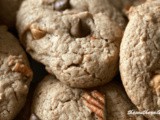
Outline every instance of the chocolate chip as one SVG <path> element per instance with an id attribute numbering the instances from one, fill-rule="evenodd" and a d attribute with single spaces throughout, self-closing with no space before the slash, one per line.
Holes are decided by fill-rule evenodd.
<path id="1" fill-rule="evenodd" d="M 60 11 L 64 10 L 70 7 L 69 0 L 57 0 L 54 4 L 54 9 Z"/>
<path id="2" fill-rule="evenodd" d="M 32 113 L 29 120 L 41 120 L 33 113 Z"/>
<path id="3" fill-rule="evenodd" d="M 89 26 L 86 25 L 88 24 L 82 23 L 82 22 L 79 18 L 78 21 L 76 23 L 72 24 L 70 32 L 71 36 L 79 38 L 84 37 L 85 37 L 90 34 L 90 30 Z"/>

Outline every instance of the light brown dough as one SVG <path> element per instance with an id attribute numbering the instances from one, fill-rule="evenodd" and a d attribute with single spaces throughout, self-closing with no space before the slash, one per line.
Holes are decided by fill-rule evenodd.
<path id="1" fill-rule="evenodd" d="M 60 81 L 70 86 L 74 87 L 85 88 L 97 86 L 102 85 L 108 82 L 115 76 L 118 69 L 119 48 L 125 25 L 125 21 L 121 13 L 116 10 L 113 6 L 111 6 L 107 0 L 70 0 L 71 9 L 67 9 L 63 11 L 58 11 L 54 10 L 54 4 L 55 0 L 27 0 L 23 2 L 23 3 L 18 13 L 17 20 L 17 26 L 21 40 L 29 54 L 35 59 L 45 65 L 48 72 L 55 75 Z M 81 37 L 74 37 L 89 29 L 90 33 L 85 36 Z M 82 22 L 82 28 L 76 26 L 79 20 Z M 83 29 L 78 33 L 79 29 Z"/>
<path id="2" fill-rule="evenodd" d="M 41 120 L 83 120 L 96 120 L 97 117 L 95 115 L 89 108 L 84 105 L 82 97 L 85 92 L 89 92 L 93 90 L 87 90 L 72 88 L 64 84 L 59 81 L 54 77 L 50 75 L 48 75 L 40 82 L 35 91 L 33 99 L 32 109 L 32 113 L 33 113 Z M 97 88 L 97 90 L 104 94 L 106 97 L 106 116 L 107 116 L 106 120 L 144 120 L 146 119 L 142 116 L 134 115 L 127 115 L 128 110 L 136 110 L 136 108 L 131 102 L 127 96 L 121 84 L 116 82 L 117 81 L 112 81 L 112 82 L 103 87 Z M 35 118 L 36 117 L 32 115 L 32 117 L 34 117 Z"/>
<path id="3" fill-rule="evenodd" d="M 160 1 L 158 0 L 151 0 L 139 6 L 131 8 L 129 14 L 129 22 L 124 33 L 123 39 L 121 44 L 120 53 L 120 70 L 123 83 L 124 86 L 127 93 L 129 97 L 132 101 L 137 107 L 140 111 L 144 111 L 146 110 L 150 112 L 157 112 L 160 108 Z M 147 117 L 151 120 L 158 120 L 160 119 L 160 115 L 151 114 L 147 115 L 146 113 L 146 117 Z"/>
<path id="4" fill-rule="evenodd" d="M 27 61 L 26 55 L 18 42 L 18 40 L 12 35 L 7 31 L 7 27 L 5 26 L 0 26 L 0 120 L 13 120 L 13 119 L 17 114 L 23 106 L 25 102 L 26 97 L 28 92 L 30 82 L 32 78 L 32 72 L 29 66 L 28 59 Z"/>

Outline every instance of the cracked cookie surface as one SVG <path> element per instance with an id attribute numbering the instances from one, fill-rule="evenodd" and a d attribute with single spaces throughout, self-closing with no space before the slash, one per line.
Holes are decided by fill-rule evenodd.
<path id="1" fill-rule="evenodd" d="M 48 72 L 56 75 L 56 77 L 64 83 L 70 86 L 74 87 L 85 88 L 97 86 L 101 85 L 110 81 L 115 75 L 118 69 L 118 64 L 119 48 L 125 25 L 125 21 L 121 14 L 112 6 L 111 6 L 107 0 L 56 0 L 27 0 L 23 2 L 23 3 L 18 13 L 17 20 L 17 26 L 21 40 L 21 41 L 30 55 L 35 59 L 45 65 Z"/>
<path id="2" fill-rule="evenodd" d="M 29 64 L 25 54 L 23 50 L 15 37 L 8 32 L 6 27 L 4 26 L 0 26 L 0 120 L 12 120 L 20 110 L 23 106 L 28 92 L 30 82 L 32 78 L 32 72 L 29 66 Z"/>
<path id="3" fill-rule="evenodd" d="M 146 120 L 146 119 L 143 115 L 129 114 L 128 114 L 130 110 L 137 111 L 139 110 L 136 107 L 131 101 L 127 95 L 122 84 L 117 80 L 119 79 L 115 79 L 113 80 L 103 87 L 101 87 L 97 90 L 99 91 L 105 95 L 105 102 L 106 100 L 105 105 L 106 109 L 105 112 L 106 120 Z"/>
<path id="4" fill-rule="evenodd" d="M 121 84 L 115 81 L 115 80 L 100 88 L 96 88 L 89 90 L 72 88 L 66 85 L 59 81 L 54 77 L 50 75 L 48 75 L 39 83 L 34 93 L 33 101 L 32 106 L 32 113 L 31 117 L 35 118 L 42 120 L 74 120 L 72 119 L 79 120 L 112 120 L 144 120 L 146 119 L 142 116 L 134 115 L 127 115 L 128 110 L 137 110 L 136 108 L 131 102 L 126 94 L 124 89 Z"/>
<path id="5" fill-rule="evenodd" d="M 32 108 L 32 112 L 41 120 L 74 120 L 72 119 L 79 120 L 95 120 L 95 116 L 92 113 L 88 108 L 84 106 L 81 97 L 81 93 L 82 95 L 83 90 L 72 88 L 64 84 L 59 81 L 54 77 L 50 75 L 48 75 L 40 82 L 36 89 L 34 94 Z"/>
<path id="6" fill-rule="evenodd" d="M 160 26 L 160 1 L 156 0 L 151 0 L 141 5 L 134 8 L 134 7 L 131 8 L 129 14 L 129 18 L 130 20 L 124 33 L 120 50 L 120 70 L 123 83 L 124 86 L 128 95 L 132 101 L 137 107 L 140 111 L 142 111 L 146 110 L 150 112 L 157 112 L 160 108 Z M 159 120 L 160 116 L 155 114 L 151 114 L 145 116 L 152 120 Z"/>

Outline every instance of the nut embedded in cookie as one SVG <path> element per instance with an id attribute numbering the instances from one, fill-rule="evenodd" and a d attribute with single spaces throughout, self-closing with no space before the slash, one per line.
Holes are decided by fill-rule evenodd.
<path id="1" fill-rule="evenodd" d="M 12 68 L 10 69 L 14 72 L 18 72 L 26 76 L 27 77 L 31 77 L 33 73 L 32 72 L 30 68 L 24 64 L 22 60 L 22 56 L 14 56 L 10 55 L 8 58 L 8 65 Z"/>
<path id="2" fill-rule="evenodd" d="M 153 88 L 154 90 L 152 91 L 156 92 L 156 93 L 159 97 L 160 93 L 160 75 L 155 75 L 151 81 L 150 84 Z"/>
<path id="3" fill-rule="evenodd" d="M 45 36 L 46 35 L 46 31 L 44 31 L 39 28 L 34 24 L 33 23 L 30 27 L 30 29 L 33 39 L 36 40 L 41 38 Z"/>
<path id="4" fill-rule="evenodd" d="M 32 73 L 29 67 L 25 65 L 20 63 L 16 63 L 12 68 L 12 71 L 17 72 L 19 72 L 28 77 L 32 76 Z"/>
<path id="5" fill-rule="evenodd" d="M 89 93 L 85 92 L 82 96 L 83 102 L 85 105 L 86 106 L 93 112 L 95 113 L 98 118 L 98 120 L 105 120 L 105 113 L 104 115 L 105 107 L 105 99 L 104 95 L 103 95 L 97 91 L 95 90 L 91 92 L 91 96 Z"/>
<path id="6" fill-rule="evenodd" d="M 123 31 L 125 24 L 125 20 L 122 14 L 113 7 L 107 0 L 87 1 L 83 2 L 79 0 L 40 0 L 25 0 L 22 5 L 17 15 L 17 27 L 21 40 L 28 52 L 36 61 L 40 62 L 46 66 L 46 70 L 51 74 L 55 74 L 58 79 L 64 83 L 72 87 L 83 88 L 87 88 L 99 86 L 104 84 L 108 82 L 113 79 L 116 74 L 118 69 L 119 49 Z M 59 10 L 59 7 L 64 5 L 69 1 L 70 9 L 66 9 L 66 7 L 64 11 L 55 10 L 54 6 L 57 4 Z M 85 61 L 84 55 L 89 55 L 90 61 Z M 90 39 L 92 35 L 97 39 Z M 41 37 L 37 34 L 41 33 L 43 30 Z M 46 32 L 46 36 L 43 32 Z M 42 60 L 42 54 L 44 55 Z M 40 40 L 33 40 L 38 39 Z"/>

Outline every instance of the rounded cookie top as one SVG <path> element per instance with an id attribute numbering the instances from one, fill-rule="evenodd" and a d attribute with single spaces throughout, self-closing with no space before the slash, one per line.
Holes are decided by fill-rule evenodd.
<path id="1" fill-rule="evenodd" d="M 135 106 L 130 100 L 125 91 L 122 85 L 119 81 L 116 80 L 118 79 L 115 79 L 103 87 L 99 88 L 99 91 L 102 92 L 105 96 L 106 101 L 105 104 L 106 102 L 105 108 L 106 106 L 106 115 L 107 120 L 146 120 L 144 116 L 140 115 L 132 114 L 131 111 L 133 111 L 138 112 L 137 108 Z"/>
<path id="2" fill-rule="evenodd" d="M 46 120 L 71 120 L 75 119 L 80 120 L 82 119 L 87 120 L 95 120 L 95 117 L 88 108 L 84 106 L 81 98 L 82 90 L 78 89 L 71 88 L 67 86 L 59 81 L 54 77 L 50 75 L 48 75 L 39 84 L 34 94 L 32 108 L 32 112 L 36 114 L 39 119 Z"/>
<path id="3" fill-rule="evenodd" d="M 16 23 L 16 14 L 18 10 L 20 5 L 23 0 L 0 0 L 0 24 L 4 24 L 8 26 L 9 27 L 14 27 Z"/>
<path id="4" fill-rule="evenodd" d="M 129 18 L 130 20 L 125 31 L 120 50 L 120 70 L 123 83 L 127 93 L 132 101 L 137 107 L 140 111 L 148 110 L 150 112 L 157 112 L 160 108 L 160 26 L 160 18 L 159 20 L 160 12 L 160 2 L 155 0 L 152 0 L 134 8 L 134 7 L 130 9 Z M 159 116 L 155 114 L 150 114 L 145 116 L 153 120 L 159 120 L 160 116 Z"/>
<path id="5" fill-rule="evenodd" d="M 27 96 L 29 84 L 32 78 L 32 72 L 30 68 L 29 67 L 28 61 L 25 54 L 23 50 L 20 46 L 18 42 L 15 37 L 8 32 L 6 27 L 4 26 L 0 26 L 0 120 L 12 120 L 20 110 L 22 108 L 25 101 L 26 96 Z"/>
<path id="6" fill-rule="evenodd" d="M 33 99 L 32 110 L 33 115 L 32 113 L 30 120 L 37 118 L 37 119 L 48 120 L 71 120 L 75 119 L 80 120 L 95 120 L 98 118 L 102 118 L 105 120 L 103 117 L 105 116 L 107 120 L 139 120 L 144 120 L 146 119 L 142 116 L 134 115 L 127 115 L 128 110 L 137 110 L 136 108 L 131 102 L 125 92 L 121 84 L 117 83 L 114 81 L 101 88 L 95 88 L 98 90 L 84 90 L 80 89 L 72 88 L 64 84 L 56 79 L 52 76 L 48 75 L 40 82 L 35 91 Z M 105 95 L 105 99 L 104 97 L 103 95 Z"/>
<path id="7" fill-rule="evenodd" d="M 39 61 L 45 65 L 49 73 L 57 75 L 55 76 L 64 83 L 73 87 L 77 87 L 84 88 L 96 86 L 101 85 L 108 82 L 114 77 L 116 73 L 118 68 L 118 64 L 119 48 L 121 40 L 123 33 L 123 29 L 125 25 L 125 21 L 122 16 L 113 6 L 109 5 L 107 0 L 66 0 L 27 0 L 23 2 L 23 3 L 18 13 L 17 20 L 17 26 L 21 40 L 28 52 L 35 59 Z"/>

